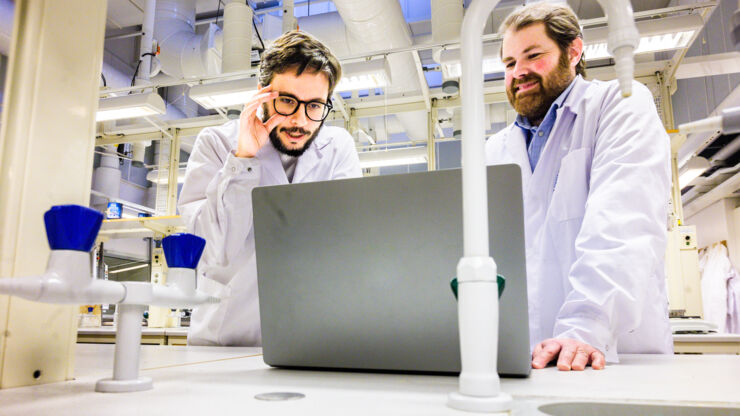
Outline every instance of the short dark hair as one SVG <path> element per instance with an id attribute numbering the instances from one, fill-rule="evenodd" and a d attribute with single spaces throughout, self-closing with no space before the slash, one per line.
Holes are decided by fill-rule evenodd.
<path id="1" fill-rule="evenodd" d="M 562 4 L 543 3 L 532 4 L 516 9 L 504 20 L 499 29 L 499 33 L 502 37 L 509 28 L 513 28 L 517 31 L 533 24 L 540 23 L 544 24 L 547 36 L 555 42 L 560 50 L 561 54 L 567 54 L 571 43 L 577 38 L 583 38 L 577 16 L 569 6 Z M 585 77 L 586 69 L 584 54 L 582 54 L 581 58 L 576 67 L 576 73 Z"/>
<path id="2" fill-rule="evenodd" d="M 317 73 L 321 72 L 327 75 L 329 83 L 329 99 L 342 75 L 341 65 L 338 60 L 325 45 L 317 39 L 305 32 L 294 30 L 283 34 L 275 40 L 263 54 L 261 59 L 259 81 L 263 87 L 271 83 L 275 75 L 292 70 L 299 76 L 306 70 Z"/>

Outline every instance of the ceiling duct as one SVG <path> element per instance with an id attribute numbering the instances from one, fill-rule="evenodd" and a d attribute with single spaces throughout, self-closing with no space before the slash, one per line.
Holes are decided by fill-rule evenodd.
<path id="1" fill-rule="evenodd" d="M 413 42 L 410 30 L 405 20 L 400 4 L 397 0 L 377 0 L 370 2 L 363 0 L 335 0 L 334 4 L 345 25 L 350 51 L 355 54 L 360 53 L 379 51 L 411 46 Z M 393 94 L 398 92 L 417 91 L 421 89 L 414 59 L 411 54 L 416 52 L 404 52 L 387 56 L 391 72 L 392 84 L 384 90 L 386 94 Z M 399 121 L 403 124 L 408 136 L 413 139 L 425 139 L 428 134 L 426 111 L 417 111 L 395 114 Z"/>

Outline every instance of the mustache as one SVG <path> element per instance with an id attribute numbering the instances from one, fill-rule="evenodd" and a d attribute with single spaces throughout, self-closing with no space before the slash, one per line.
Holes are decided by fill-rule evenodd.
<path id="1" fill-rule="evenodd" d="M 280 130 L 280 132 L 284 132 L 290 134 L 301 133 L 299 134 L 307 135 L 311 134 L 311 132 L 302 128 L 298 127 L 293 127 L 289 128 L 283 127 Z"/>
<path id="2" fill-rule="evenodd" d="M 542 82 L 542 77 L 539 76 L 535 74 L 530 74 L 523 78 L 517 80 L 512 84 L 512 88 L 514 89 L 518 89 L 519 85 L 529 83 L 529 82 L 536 81 L 541 84 Z"/>

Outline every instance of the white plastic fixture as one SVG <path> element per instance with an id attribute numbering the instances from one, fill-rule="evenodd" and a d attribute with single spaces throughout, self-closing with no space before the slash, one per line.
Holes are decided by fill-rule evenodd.
<path id="1" fill-rule="evenodd" d="M 96 121 L 100 122 L 105 121 L 146 116 L 166 113 L 166 107 L 164 101 L 161 96 L 153 92 L 138 94 L 133 94 L 104 98 L 100 99 L 96 116 Z"/>
<path id="2" fill-rule="evenodd" d="M 246 104 L 256 93 L 258 82 L 256 78 L 240 79 L 202 84 L 190 87 L 189 97 L 203 107 L 209 109 L 228 107 Z"/>
<path id="3" fill-rule="evenodd" d="M 679 187 L 682 189 L 690 184 L 695 179 L 712 166 L 710 163 L 705 157 L 695 156 L 688 161 L 681 169 L 679 175 Z"/>
<path id="4" fill-rule="evenodd" d="M 385 87 L 391 84 L 391 79 L 389 65 L 386 58 L 382 58 L 373 60 L 346 64 L 342 66 L 342 70 L 343 76 L 335 89 L 338 92 L 342 92 L 369 89 L 380 88 Z"/>
<path id="5" fill-rule="evenodd" d="M 392 166 L 427 163 L 427 148 L 422 145 L 417 147 L 413 147 L 397 149 L 362 152 L 358 153 L 360 161 L 360 167 L 364 169 L 367 168 Z"/>
<path id="6" fill-rule="evenodd" d="M 167 286 L 141 282 L 118 282 L 93 278 L 89 251 L 103 217 L 97 212 L 91 221 L 84 220 L 93 210 L 62 206 L 53 208 L 52 214 L 44 215 L 50 244 L 52 248 L 45 273 L 39 276 L 0 278 L 0 293 L 11 295 L 38 302 L 60 304 L 117 304 L 118 318 L 113 377 L 97 381 L 96 392 L 128 392 L 152 389 L 151 378 L 139 377 L 139 357 L 142 314 L 148 305 L 175 308 L 193 307 L 201 304 L 216 303 L 221 300 L 195 289 L 196 275 L 194 269 L 173 266 L 169 269 L 170 277 Z M 187 264 L 197 263 L 198 245 L 202 239 L 194 236 L 182 235 L 178 246 L 171 246 L 176 253 L 172 261 Z"/>
<path id="7" fill-rule="evenodd" d="M 463 225 L 464 254 L 457 266 L 458 288 L 458 309 L 462 371 L 459 378 L 459 391 L 449 394 L 448 406 L 461 410 L 475 412 L 509 412 L 512 407 L 512 397 L 501 391 L 497 368 L 499 308 L 498 304 L 497 267 L 489 252 L 489 234 L 484 129 L 485 120 L 483 95 L 482 44 L 481 39 L 485 25 L 498 0 L 472 0 L 465 14 L 461 34 L 461 92 L 463 123 L 462 157 Z M 609 23 L 609 51 L 615 56 L 617 76 L 623 96 L 631 96 L 634 63 L 633 56 L 639 37 L 635 28 L 631 6 L 627 0 L 599 0 L 600 5 L 606 12 Z"/>

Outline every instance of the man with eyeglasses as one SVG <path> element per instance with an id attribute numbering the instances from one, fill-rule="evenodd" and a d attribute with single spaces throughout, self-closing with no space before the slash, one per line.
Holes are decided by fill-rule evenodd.
<path id="1" fill-rule="evenodd" d="M 261 345 L 254 237 L 252 223 L 251 190 L 260 186 L 360 177 L 361 170 L 353 139 L 343 128 L 322 125 L 332 109 L 330 97 L 341 76 L 341 68 L 338 61 L 325 45 L 304 32 L 292 31 L 281 36 L 264 52 L 260 65 L 260 86 L 258 91 L 244 107 L 239 120 L 233 120 L 221 126 L 203 129 L 199 135 L 189 159 L 184 183 L 178 205 L 189 231 L 206 239 L 207 243 L 198 270 L 198 288 L 222 299 L 220 304 L 202 306 L 194 310 L 187 342 L 192 345 Z"/>

